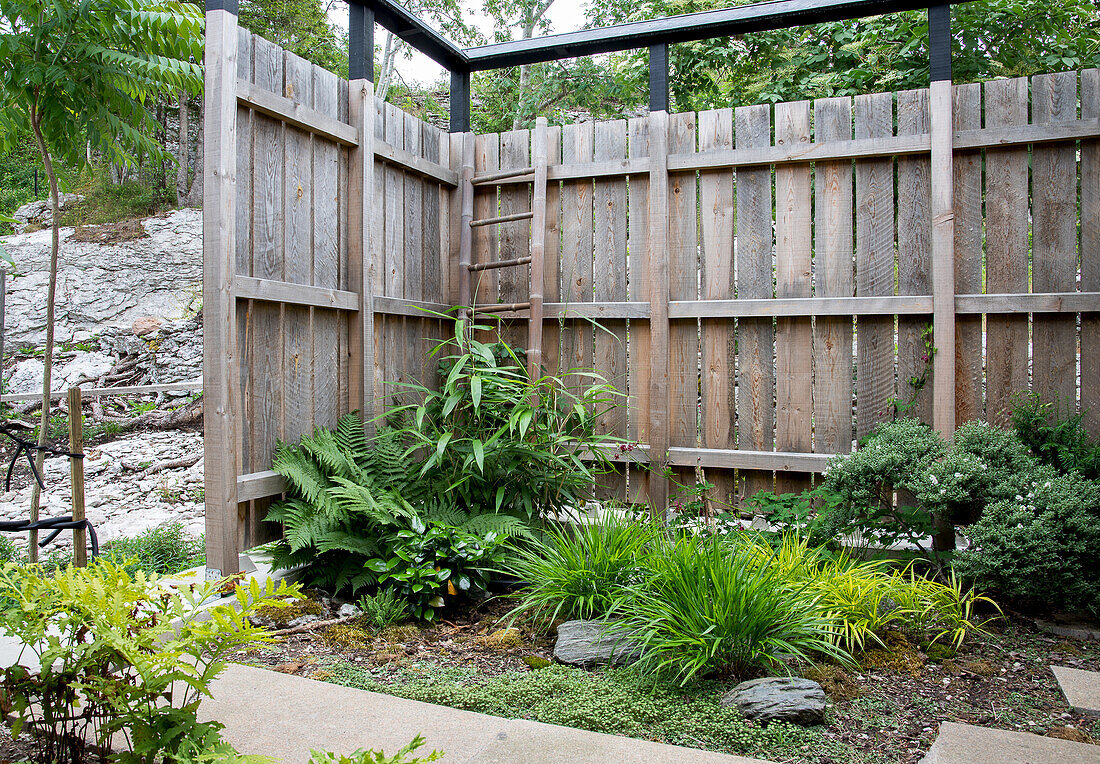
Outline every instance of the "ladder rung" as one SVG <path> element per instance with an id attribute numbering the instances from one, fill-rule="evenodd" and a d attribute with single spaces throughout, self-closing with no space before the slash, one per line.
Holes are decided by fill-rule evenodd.
<path id="1" fill-rule="evenodd" d="M 481 313 L 492 313 L 516 311 L 530 309 L 530 302 L 522 302 L 524 303 L 500 304 L 482 306 L 476 307 L 476 312 Z"/>
<path id="2" fill-rule="evenodd" d="M 468 270 L 472 272 L 500 268 L 523 265 L 530 263 L 533 259 L 529 256 L 487 263 L 472 264 L 467 266 Z"/>
<path id="3" fill-rule="evenodd" d="M 473 176 L 472 183 L 475 185 L 485 184 L 500 180 L 512 178 L 525 175 L 533 175 L 535 168 L 530 167 L 507 169 Z"/>
<path id="4" fill-rule="evenodd" d="M 470 221 L 470 227 L 476 227 L 516 221 L 529 219 L 533 217 L 533 212 L 529 212 L 517 213 L 515 214 L 477 220 Z"/>

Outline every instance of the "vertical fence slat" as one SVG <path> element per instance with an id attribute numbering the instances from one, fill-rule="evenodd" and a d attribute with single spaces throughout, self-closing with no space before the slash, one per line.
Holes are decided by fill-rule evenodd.
<path id="1" fill-rule="evenodd" d="M 499 133 L 475 136 L 475 174 L 492 172 L 499 169 Z M 473 230 L 473 263 L 488 263 L 497 260 L 498 236 L 498 226 L 479 226 Z M 498 270 L 483 270 L 472 275 L 473 285 L 471 292 L 478 304 L 484 305 L 498 303 Z M 478 220 L 492 217 L 498 214 L 497 188 L 493 186 L 483 186 L 475 188 L 474 209 L 474 219 Z"/>
<path id="2" fill-rule="evenodd" d="M 807 452 L 811 450 L 812 370 L 811 322 L 809 318 L 781 318 L 777 319 L 776 348 L 776 449 L 782 451 Z M 807 163 L 794 166 L 777 166 L 775 171 L 776 197 L 776 297 L 811 297 L 811 168 Z M 777 104 L 775 108 L 775 146 L 808 147 L 810 140 L 810 105 L 808 101 Z M 797 492 L 809 487 L 808 475 L 777 473 L 776 492 Z M 818 409 L 816 421 L 818 428 L 835 428 L 835 423 Z"/>
<path id="3" fill-rule="evenodd" d="M 561 193 L 562 215 L 561 275 L 562 281 L 562 302 L 567 303 L 591 302 L 593 293 L 593 236 L 592 179 L 564 182 Z M 566 321 L 562 339 L 561 359 L 564 369 L 587 369 L 593 366 L 593 329 L 591 323 L 582 319 Z M 594 125 L 592 122 L 563 126 L 563 162 L 590 162 L 593 155 Z M 568 375 L 565 382 L 576 389 L 589 383 L 587 379 Z"/>
<path id="4" fill-rule="evenodd" d="M 986 288 L 989 293 L 1028 293 L 1028 154 L 1025 146 L 1002 149 L 990 148 L 986 150 Z M 991 421 L 1003 423 L 1012 395 L 1028 388 L 1028 316 L 1019 314 L 987 314 L 987 348 L 986 377 L 987 393 L 986 416 Z M 996 127 L 1027 124 L 1028 118 L 1028 82 L 1025 78 L 988 81 L 984 86 L 986 127 Z"/>
<path id="5" fill-rule="evenodd" d="M 705 319 L 701 322 L 702 340 L 701 408 L 702 426 L 702 446 L 708 448 L 731 449 L 735 447 L 735 399 L 734 395 L 736 324 L 732 319 Z M 732 169 L 700 172 L 700 223 L 703 264 L 702 299 L 732 299 L 734 295 L 733 265 L 734 197 Z M 699 113 L 699 151 L 729 149 L 733 148 L 733 113 L 732 108 Z M 737 501 L 735 473 L 731 470 L 713 470 L 707 473 L 707 481 L 716 486 L 712 494 L 722 508 L 732 505 Z"/>
<path id="6" fill-rule="evenodd" d="M 404 176 L 404 201 L 401 211 L 405 230 L 404 245 L 403 295 L 407 300 L 425 300 L 423 288 L 425 251 L 424 234 L 424 211 L 425 179 L 416 173 L 406 172 Z M 402 381 L 409 383 L 421 383 L 424 378 L 424 368 L 426 361 L 425 318 L 408 316 L 404 320 L 404 357 Z M 398 111 L 404 123 L 403 132 L 404 149 L 414 157 L 423 157 L 421 122 L 410 114 Z M 405 398 L 408 389 L 397 387 L 392 392 Z"/>
<path id="7" fill-rule="evenodd" d="M 927 295 L 932 293 L 931 264 L 931 194 L 930 157 L 923 155 L 898 158 L 898 219 L 897 238 L 899 295 Z M 929 324 L 929 318 L 898 316 L 898 367 L 897 396 L 904 404 L 912 400 L 914 404 L 905 415 L 932 424 L 932 374 L 927 374 L 923 388 L 917 389 L 909 380 L 923 376 L 928 366 L 926 347 L 922 336 Z M 928 134 L 930 126 L 928 89 L 898 92 L 898 135 Z"/>
<path id="8" fill-rule="evenodd" d="M 313 143 L 313 174 L 314 196 L 313 223 L 313 285 L 335 289 L 340 287 L 341 254 L 339 200 L 339 165 L 341 150 L 334 142 L 316 138 Z M 339 404 L 340 370 L 340 325 L 342 318 L 337 311 L 314 309 L 313 360 L 313 388 L 315 400 L 313 424 L 332 427 L 343 412 Z M 340 81 L 336 75 L 313 66 L 314 106 L 316 110 L 335 119 L 339 118 L 339 96 L 337 90 Z"/>
<path id="9" fill-rule="evenodd" d="M 736 394 L 738 447 L 747 450 L 772 450 L 774 442 L 774 398 L 775 386 L 774 367 L 775 337 L 772 319 L 742 319 L 738 321 L 737 388 Z M 773 248 L 771 168 L 737 168 L 736 175 L 736 274 L 738 298 L 769 298 L 773 296 Z M 757 148 L 771 146 L 770 108 L 766 106 L 746 106 L 735 110 L 735 141 L 737 148 Z M 738 476 L 742 482 L 741 499 L 747 498 L 762 490 L 774 490 L 772 473 L 742 470 Z"/>
<path id="10" fill-rule="evenodd" d="M 698 300 L 699 279 L 698 274 L 697 191 L 696 172 L 677 172 L 669 177 L 669 217 L 668 222 L 669 300 Z M 669 400 L 670 446 L 695 448 L 698 444 L 698 321 L 680 319 L 669 324 Z M 696 145 L 694 113 L 678 113 L 669 116 L 669 154 L 694 153 Z M 696 476 L 693 468 L 678 467 L 673 469 L 679 483 L 690 486 L 694 485 Z"/>
<path id="11" fill-rule="evenodd" d="M 543 284 L 543 302 L 561 302 L 561 182 L 547 182 L 546 193 L 546 210 L 544 243 Z M 542 365 L 553 375 L 559 375 L 561 370 L 561 323 L 556 319 L 544 319 L 542 350 Z M 561 161 L 562 130 L 560 126 L 552 126 L 547 128 L 547 167 L 559 165 Z"/>
<path id="12" fill-rule="evenodd" d="M 814 451 L 832 453 L 851 451 L 853 436 L 852 396 L 853 392 L 853 323 L 849 317 L 816 317 L 814 331 L 814 383 L 813 387 L 814 431 Z M 815 166 L 815 295 L 846 297 L 854 295 L 853 250 L 853 202 L 852 163 L 848 161 L 818 162 Z M 815 142 L 847 141 L 852 139 L 851 99 L 847 98 L 828 98 L 815 101 Z"/>
<path id="13" fill-rule="evenodd" d="M 364 421 L 369 422 L 374 412 L 374 371 L 373 256 L 375 180 L 373 144 L 375 108 L 372 83 L 367 79 L 353 81 L 349 87 L 349 122 L 358 129 L 359 146 L 352 153 L 349 164 L 348 223 L 348 289 L 360 293 L 360 311 L 349 316 L 349 370 L 350 408 L 359 410 Z M 369 432 L 374 425 L 367 425 Z"/>
<path id="14" fill-rule="evenodd" d="M 648 235 L 647 260 L 649 271 L 650 324 L 650 390 L 648 416 L 651 472 L 647 487 L 653 513 L 658 520 L 665 519 L 668 503 L 668 481 L 663 477 L 669 443 L 669 328 L 668 311 L 669 289 L 669 261 L 663 254 L 668 250 L 668 217 L 669 211 L 667 157 L 669 150 L 669 115 L 663 111 L 651 112 L 649 119 Z"/>
<path id="15" fill-rule="evenodd" d="M 1076 144 L 1070 142 L 1035 145 L 1032 156 L 1033 231 L 1032 236 L 1032 281 L 1034 292 L 1062 292 L 1076 290 L 1077 169 L 1076 164 Z M 1076 317 L 1072 314 L 1035 314 L 1033 318 L 1033 367 L 1032 388 L 1046 400 L 1067 405 L 1072 412 L 1076 407 Z M 1032 120 L 1038 124 L 1075 119 L 1077 114 L 1077 72 L 1035 75 L 1032 80 Z"/>
<path id="16" fill-rule="evenodd" d="M 1092 139 L 1081 141 L 1081 239 L 1080 243 L 1081 261 L 1081 291 L 1100 291 L 1100 140 Z M 1081 315 L 1081 410 L 1084 414 L 1084 424 L 1094 438 L 1100 435 L 1100 313 L 1090 312 Z M 1081 119 L 1100 119 L 1100 69 L 1088 69 L 1081 72 Z"/>
<path id="17" fill-rule="evenodd" d="M 284 153 L 285 169 L 282 213 L 284 220 L 283 280 L 293 283 L 310 284 L 312 280 L 312 218 L 314 195 L 312 176 L 312 138 L 308 133 L 284 126 Z M 313 417 L 311 309 L 287 305 L 283 308 L 284 352 L 283 438 L 293 442 L 311 431 L 310 423 Z M 313 107 L 313 82 L 310 62 L 284 51 L 285 61 L 284 95 L 309 108 Z"/>
<path id="18" fill-rule="evenodd" d="M 625 301 L 627 296 L 627 181 L 623 176 L 609 179 L 596 179 L 594 186 L 594 250 L 593 273 L 594 297 L 596 301 Z M 627 343 L 627 328 L 625 320 L 602 320 L 595 330 L 594 365 L 616 389 L 625 392 L 627 386 L 626 367 Z M 627 154 L 627 124 L 624 119 L 596 123 L 594 139 L 594 161 L 623 160 Z M 601 419 L 599 429 L 604 433 L 621 438 L 626 436 L 626 407 L 617 405 Z M 625 499 L 626 484 L 625 471 L 600 477 L 601 497 Z"/>
<path id="19" fill-rule="evenodd" d="M 237 113 L 237 143 L 236 147 L 237 167 L 236 226 L 236 274 L 252 275 L 252 205 L 253 183 L 256 161 L 253 152 L 254 115 L 252 111 L 238 104 Z M 253 424 L 252 411 L 255 397 L 252 373 L 254 365 L 253 353 L 254 345 L 251 324 L 254 314 L 252 300 L 236 304 L 238 346 L 240 354 L 238 383 L 241 391 L 242 420 L 239 432 L 241 440 L 241 469 L 251 472 L 253 459 L 251 447 Z M 248 82 L 253 82 L 252 34 L 243 28 L 238 28 L 238 43 L 237 78 Z"/>
<path id="20" fill-rule="evenodd" d="M 977 294 L 982 292 L 983 249 L 982 244 L 982 158 L 980 150 L 954 152 L 954 210 L 955 292 L 962 294 Z M 955 407 L 957 424 L 983 418 L 983 373 L 982 316 L 956 316 Z M 976 83 L 954 86 L 954 130 L 977 129 L 981 127 L 981 85 Z"/>
<path id="21" fill-rule="evenodd" d="M 886 157 L 855 161 L 856 195 L 856 292 L 858 296 L 887 296 L 895 293 L 895 210 L 893 159 Z M 894 317 L 859 316 L 857 320 L 856 437 L 861 438 L 872 430 L 876 422 L 888 417 L 888 404 L 894 393 Z M 854 133 L 856 139 L 883 138 L 893 135 L 893 96 L 888 93 L 856 96 Z"/>
<path id="22" fill-rule="evenodd" d="M 395 297 L 405 297 L 405 243 L 406 227 L 404 211 L 405 198 L 405 173 L 398 167 L 387 164 L 384 169 L 385 181 L 385 258 L 384 295 Z M 401 390 L 401 383 L 409 381 L 406 375 L 406 349 L 405 319 L 401 316 L 386 316 L 383 321 L 383 377 L 382 384 L 386 403 L 385 410 L 393 406 L 395 397 Z M 384 103 L 383 139 L 391 145 L 404 147 L 404 114 L 390 103 Z"/>
<path id="23" fill-rule="evenodd" d="M 649 229 L 649 174 L 635 174 L 628 177 L 628 293 L 631 301 L 650 302 Z M 650 321 L 639 320 L 629 322 L 628 405 L 628 438 L 639 443 L 649 443 L 649 420 L 651 371 Z M 628 120 L 629 154 L 632 159 L 643 160 L 649 157 L 649 140 L 650 118 L 643 117 Z M 643 468 L 632 468 L 629 473 L 628 484 L 631 501 L 641 503 L 648 501 L 649 473 Z"/>

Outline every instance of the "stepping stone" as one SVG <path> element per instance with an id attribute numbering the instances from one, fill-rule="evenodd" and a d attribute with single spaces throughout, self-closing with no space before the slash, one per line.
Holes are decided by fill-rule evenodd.
<path id="1" fill-rule="evenodd" d="M 944 722 L 940 727 L 936 740 L 919 764 L 1006 764 L 1010 762 L 1022 764 L 1097 764 L 1100 760 L 1100 746 L 1051 738 L 1029 733 L 986 728 L 963 724 Z"/>
<path id="2" fill-rule="evenodd" d="M 1100 715 L 1100 672 L 1096 672 L 1060 666 L 1051 666 L 1052 670 L 1072 710 L 1076 712 L 1096 715 Z"/>

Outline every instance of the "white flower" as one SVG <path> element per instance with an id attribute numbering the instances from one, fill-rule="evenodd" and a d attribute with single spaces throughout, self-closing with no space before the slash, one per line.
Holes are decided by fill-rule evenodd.
<path id="1" fill-rule="evenodd" d="M 1021 523 L 1016 526 L 1017 529 L 1023 529 L 1024 527 L 1025 526 Z"/>
<path id="2" fill-rule="evenodd" d="M 938 485 L 939 481 L 935 475 L 930 473 L 929 478 L 930 482 L 934 485 Z"/>
<path id="3" fill-rule="evenodd" d="M 956 479 L 960 479 L 963 477 L 961 473 L 957 472 L 953 474 Z"/>

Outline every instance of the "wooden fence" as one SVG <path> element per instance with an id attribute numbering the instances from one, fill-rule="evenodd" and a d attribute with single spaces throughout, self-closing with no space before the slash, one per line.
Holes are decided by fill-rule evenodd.
<path id="1" fill-rule="evenodd" d="M 579 124 L 485 135 L 448 135 L 373 98 L 370 82 L 346 82 L 236 28 L 234 16 L 208 12 L 205 351 L 208 557 L 212 568 L 235 570 L 237 551 L 267 539 L 261 515 L 283 484 L 269 469 L 275 440 L 295 438 L 353 408 L 377 413 L 392 381 L 432 380 L 427 341 L 446 329 L 418 308 L 446 309 L 469 295 L 480 305 L 530 302 L 530 307 L 502 313 L 501 335 L 525 348 L 537 324 L 543 365 L 555 371 L 595 366 L 628 395 L 628 404 L 605 419 L 603 430 L 640 444 L 626 459 L 672 466 L 689 483 L 700 466 L 721 500 L 736 503 L 759 490 L 797 490 L 902 402 L 914 398 L 910 412 L 946 431 L 971 418 L 1000 419 L 1012 394 L 1029 388 L 1089 409 L 1088 427 L 1100 432 L 1100 72 L 1093 70 L 921 90 Z M 601 481 L 603 495 L 664 503 L 669 485 L 638 465 Z M 478 269 L 518 259 L 519 267 Z"/>

